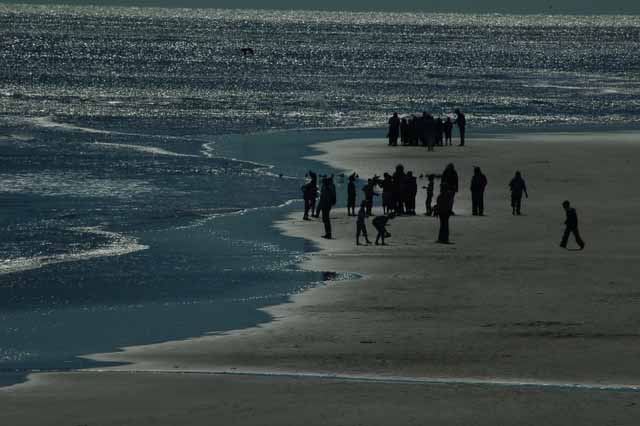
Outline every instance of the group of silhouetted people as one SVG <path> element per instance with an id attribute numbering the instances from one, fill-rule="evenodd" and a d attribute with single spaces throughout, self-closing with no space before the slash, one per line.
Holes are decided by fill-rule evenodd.
<path id="1" fill-rule="evenodd" d="M 372 178 L 368 179 L 367 183 L 362 189 L 364 197 L 365 208 L 365 212 L 368 217 L 372 214 L 373 201 L 374 197 L 380 196 L 375 190 L 376 186 L 382 189 L 382 207 L 385 214 L 393 213 L 397 215 L 416 215 L 416 199 L 418 188 L 417 179 L 411 170 L 405 173 L 404 168 L 401 164 L 396 167 L 394 174 L 384 173 L 382 179 L 376 175 Z M 354 172 L 349 178 L 347 203 L 348 215 L 355 216 L 356 191 L 356 179 L 359 177 Z"/>
<path id="2" fill-rule="evenodd" d="M 357 189 L 356 184 L 359 175 L 354 173 L 348 177 L 347 198 L 348 215 L 357 217 L 356 224 L 356 244 L 360 246 L 360 237 L 364 237 L 366 243 L 370 244 L 366 224 L 367 218 L 372 216 L 374 198 L 380 196 L 376 188 L 382 189 L 382 214 L 373 218 L 372 223 L 377 232 L 375 243 L 385 245 L 385 238 L 391 237 L 386 228 L 388 221 L 399 215 L 416 215 L 415 202 L 417 191 L 417 179 L 410 170 L 405 173 L 403 165 L 398 164 L 393 174 L 384 173 L 382 178 L 376 175 L 368 180 L 362 189 L 363 197 L 356 214 Z M 441 174 L 420 175 L 427 178 L 428 184 L 422 187 L 426 190 L 425 215 L 439 217 L 440 224 L 437 242 L 443 244 L 450 244 L 449 219 L 455 215 L 454 210 L 455 197 L 459 189 L 459 177 L 453 163 L 447 165 Z M 323 238 L 332 239 L 330 215 L 331 209 L 336 203 L 336 189 L 333 176 L 323 176 L 320 190 L 318 186 L 318 177 L 313 171 L 308 172 L 309 182 L 302 186 L 305 210 L 303 220 L 310 220 L 310 215 L 317 218 L 321 216 L 325 231 Z M 484 216 L 484 196 L 488 181 L 481 169 L 476 166 L 473 170 L 470 186 L 473 216 Z M 521 215 L 523 194 L 528 199 L 526 183 L 520 171 L 516 171 L 509 184 L 512 215 Z M 569 200 L 562 203 L 566 213 L 566 228 L 559 246 L 566 248 L 569 236 L 573 234 L 580 249 L 586 247 L 578 229 L 577 211 L 570 206 Z M 439 193 L 434 203 L 435 178 L 440 178 Z"/>
<path id="3" fill-rule="evenodd" d="M 464 146 L 465 142 L 466 124 L 466 117 L 459 109 L 455 109 L 456 118 L 453 121 L 450 116 L 443 119 L 440 117 L 434 117 L 431 113 L 425 112 L 420 116 L 413 115 L 401 118 L 397 112 L 392 115 L 388 122 L 388 142 L 390 146 L 398 146 L 398 140 L 403 145 L 416 146 L 421 145 L 425 147 L 429 150 L 434 150 L 434 146 L 452 146 L 452 140 L 453 128 L 456 124 L 459 130 L 460 140 L 459 146 Z"/>

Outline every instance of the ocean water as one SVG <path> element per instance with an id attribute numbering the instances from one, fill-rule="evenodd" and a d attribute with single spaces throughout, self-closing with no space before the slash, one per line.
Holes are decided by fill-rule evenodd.
<path id="1" fill-rule="evenodd" d="M 304 272 L 296 267 L 301 258 L 314 249 L 307 241 L 280 236 L 271 223 L 300 206 L 300 190 L 306 170 L 332 171 L 303 157 L 311 153 L 310 144 L 329 139 L 384 136 L 383 125 L 391 111 L 448 113 L 457 106 L 466 110 L 470 129 L 638 127 L 640 116 L 640 16 L 581 17 L 445 15 L 86 8 L 0 5 L 0 372 L 0 384 L 20 380 L 28 370 L 77 368 L 94 364 L 79 355 L 114 350 L 122 346 L 157 342 L 246 327 L 270 320 L 258 307 L 285 302 L 289 296 L 321 281 L 336 278 L 330 271 Z M 238 49 L 251 46 L 257 54 L 244 58 Z"/>

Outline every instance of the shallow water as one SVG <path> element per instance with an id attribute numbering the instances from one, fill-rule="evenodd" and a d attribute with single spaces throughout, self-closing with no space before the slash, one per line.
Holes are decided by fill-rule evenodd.
<path id="1" fill-rule="evenodd" d="M 281 236 L 272 223 L 300 205 L 298 198 L 307 168 L 328 172 L 313 162 L 299 159 L 310 153 L 308 145 L 328 138 L 341 138 L 375 134 L 380 131 L 293 132 L 219 137 L 186 156 L 154 156 L 146 151 L 118 149 L 95 151 L 89 141 L 82 150 L 65 148 L 57 142 L 86 138 L 85 133 L 61 128 L 33 129 L 31 135 L 34 146 L 19 148 L 27 153 L 5 155 L 14 169 L 9 175 L 23 183 L 17 188 L 5 180 L 8 190 L 0 192 L 3 254 L 0 264 L 0 372 L 11 373 L 2 380 L 8 383 L 21 376 L 15 372 L 76 368 L 97 365 L 77 355 L 115 350 L 124 346 L 164 341 L 253 326 L 270 318 L 259 307 L 287 302 L 289 296 L 326 279 L 342 279 L 327 273 L 301 271 L 296 266 L 302 257 L 314 249 L 307 241 Z M 48 155 L 65 157 L 55 162 L 41 160 Z M 124 140 L 109 134 L 109 141 Z"/>

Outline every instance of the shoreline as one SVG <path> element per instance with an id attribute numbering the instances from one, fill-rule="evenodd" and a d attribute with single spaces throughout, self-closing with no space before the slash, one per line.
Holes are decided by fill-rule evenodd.
<path id="1" fill-rule="evenodd" d="M 353 221 L 341 207 L 333 211 L 337 240 L 321 240 L 321 222 L 303 222 L 299 211 L 274 224 L 284 235 L 307 239 L 319 249 L 298 266 L 307 270 L 359 274 L 359 279 L 325 283 L 292 296 L 289 303 L 263 308 L 273 319 L 256 327 L 178 341 L 126 348 L 123 352 L 92 355 L 93 360 L 130 363 L 112 368 L 71 373 L 35 375 L 28 382 L 0 390 L 0 398 L 42 392 L 57 382 L 84 383 L 118 380 L 125 383 L 180 380 L 211 380 L 215 382 L 284 381 L 295 387 L 305 376 L 315 396 L 317 381 L 351 382 L 363 392 L 386 386 L 424 385 L 425 392 L 464 385 L 452 399 L 464 399 L 467 392 L 493 384 L 507 387 L 488 391 L 530 397 L 580 389 L 576 397 L 593 403 L 592 392 L 637 392 L 640 370 L 634 363 L 640 353 L 640 336 L 634 329 L 634 279 L 640 276 L 640 268 L 629 263 L 639 257 L 632 236 L 638 228 L 631 215 L 637 198 L 623 200 L 620 183 L 636 175 L 633 158 L 640 158 L 640 132 L 623 132 L 612 142 L 607 134 L 585 133 L 470 139 L 466 148 L 446 147 L 429 154 L 421 147 L 387 147 L 385 140 L 330 141 L 312 146 L 318 152 L 310 157 L 337 170 L 356 171 L 363 177 L 389 170 L 396 162 L 403 162 L 408 170 L 436 170 L 453 160 L 461 174 L 461 193 L 456 202 L 457 217 L 452 220 L 452 235 L 456 245 L 443 247 L 432 243 L 437 231 L 436 221 L 422 216 L 423 198 L 417 200 L 418 216 L 396 218 L 390 226 L 393 236 L 388 247 L 356 247 L 353 240 Z M 564 217 L 559 205 L 567 191 L 578 207 L 588 249 L 580 253 L 560 251 L 557 247 Z M 525 217 L 514 218 L 506 211 L 506 190 L 497 190 L 513 165 L 522 165 L 533 197 L 524 204 Z M 471 218 L 467 190 L 470 166 L 478 161 L 489 178 L 486 218 Z M 609 205 L 600 201 L 612 190 L 620 220 L 602 229 L 592 226 L 607 217 Z M 603 411 L 611 416 L 616 404 L 607 402 Z M 614 143 L 619 150 L 610 151 L 608 144 Z M 615 416 L 632 415 L 628 410 Z M 589 173 L 598 168 L 598 177 Z"/>
<path id="2" fill-rule="evenodd" d="M 128 366 L 140 365 L 143 371 L 145 367 L 144 352 L 156 348 L 161 351 L 164 346 L 174 347 L 179 346 L 181 342 L 187 343 L 196 341 L 221 338 L 255 332 L 273 327 L 291 315 L 289 307 L 293 307 L 298 303 L 313 304 L 313 294 L 332 283 L 324 282 L 292 296 L 290 301 L 283 304 L 270 306 L 260 309 L 271 317 L 271 321 L 246 329 L 232 330 L 218 334 L 200 336 L 184 340 L 124 348 L 122 352 L 107 354 L 94 354 L 85 356 L 96 361 L 109 362 L 124 362 L 128 364 L 112 368 L 126 370 Z M 298 220 L 301 212 L 296 211 L 288 214 L 285 220 L 277 221 L 273 224 L 283 235 L 305 239 L 313 243 L 317 250 L 298 265 L 302 269 L 314 272 L 330 270 L 342 274 L 353 274 L 359 278 L 338 281 L 340 285 L 369 279 L 376 274 L 363 270 L 352 270 L 335 263 L 330 259 L 335 251 L 348 251 L 354 241 L 342 239 L 328 241 L 309 234 L 307 224 Z M 317 153 L 305 158 L 323 163 L 336 170 L 345 172 L 353 169 L 345 168 L 340 160 L 336 159 L 337 148 L 351 142 L 350 140 L 320 142 L 311 146 Z M 599 140 L 603 134 L 587 132 L 563 132 L 553 134 L 569 138 L 571 142 L 587 143 Z M 511 139 L 521 142 L 532 138 L 536 142 L 545 142 L 544 138 L 550 135 L 544 132 L 533 132 L 524 134 L 513 134 Z M 640 138 L 640 132 L 618 132 L 617 136 L 624 135 L 623 139 L 616 142 L 633 143 Z M 471 139 L 470 145 L 476 142 L 500 143 L 501 138 L 494 139 L 488 134 L 488 141 L 480 138 Z M 222 368 L 214 368 L 213 372 L 224 372 L 243 371 L 234 367 L 221 365 Z M 344 218 L 346 211 L 343 207 L 332 210 L 332 216 L 338 215 Z M 441 148 L 436 154 L 450 155 L 445 150 L 459 150 L 458 146 Z M 400 151 L 406 149 L 423 150 L 423 147 L 396 147 L 391 149 Z M 464 206 L 460 212 L 465 213 L 468 200 L 459 200 L 457 204 Z M 416 205 L 420 206 L 424 199 L 422 191 L 419 191 Z M 383 139 L 376 141 L 387 149 Z M 127 360 L 127 354 L 133 355 L 132 360 Z M 154 368 L 156 364 L 152 363 L 148 366 Z M 277 372 L 282 370 L 275 369 L 271 372 Z M 625 383 L 625 385 L 634 385 L 634 383 Z M 316 228 L 321 224 L 316 221 Z M 368 171 L 370 176 L 374 171 Z M 403 218 L 399 220 L 415 218 Z"/>

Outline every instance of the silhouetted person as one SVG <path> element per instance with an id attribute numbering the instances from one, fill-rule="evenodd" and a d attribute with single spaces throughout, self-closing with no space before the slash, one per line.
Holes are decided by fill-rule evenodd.
<path id="1" fill-rule="evenodd" d="M 446 184 L 442 183 L 440 187 L 440 193 L 437 199 L 437 205 L 436 203 L 437 212 L 440 222 L 440 228 L 437 243 L 449 244 L 449 219 L 452 214 L 452 210 L 451 208 L 452 202 L 451 195 L 453 192 L 448 188 Z"/>
<path id="2" fill-rule="evenodd" d="M 521 175 L 520 171 L 516 171 L 514 178 L 510 181 L 509 185 L 511 192 L 511 197 L 512 215 L 521 215 L 521 205 L 523 193 L 528 199 L 528 194 L 525 182 Z"/>
<path id="3" fill-rule="evenodd" d="M 407 184 L 406 193 L 407 198 L 405 203 L 406 205 L 407 214 L 412 215 L 416 214 L 415 210 L 416 198 L 418 189 L 416 176 L 415 178 L 410 170 L 406 175 Z"/>
<path id="4" fill-rule="evenodd" d="M 576 210 L 570 206 L 570 202 L 566 199 L 562 204 L 562 205 L 566 213 L 566 219 L 565 223 L 566 227 L 561 240 L 560 247 L 566 248 L 568 241 L 569 236 L 573 233 L 575 239 L 581 250 L 585 248 L 585 243 L 582 239 L 579 232 L 578 227 L 578 219 Z"/>
<path id="5" fill-rule="evenodd" d="M 422 116 L 416 118 L 416 128 L 418 140 L 417 144 L 422 145 L 426 147 L 426 125 L 425 125 L 428 113 L 424 111 Z"/>
<path id="6" fill-rule="evenodd" d="M 441 181 L 445 186 L 450 193 L 449 198 L 451 202 L 450 210 L 452 215 L 456 215 L 453 211 L 453 206 L 455 198 L 455 194 L 458 192 L 459 186 L 459 180 L 458 175 L 453 164 L 451 163 L 446 166 L 446 167 L 442 174 Z"/>
<path id="7" fill-rule="evenodd" d="M 377 230 L 377 234 L 375 242 L 376 245 L 379 245 L 380 240 L 382 245 L 385 245 L 385 237 L 389 237 L 391 236 L 386 229 L 386 225 L 388 221 L 394 217 L 393 212 L 387 215 L 377 216 L 372 220 L 372 223 Z"/>
<path id="8" fill-rule="evenodd" d="M 443 127 L 445 139 L 445 145 L 447 145 L 451 146 L 452 144 L 452 135 L 453 123 L 450 117 L 447 117 L 446 121 L 444 122 Z"/>
<path id="9" fill-rule="evenodd" d="M 401 144 L 404 145 L 408 145 L 409 143 L 409 124 L 406 117 L 401 119 L 400 128 L 400 136 Z"/>
<path id="10" fill-rule="evenodd" d="M 428 183 L 426 187 L 422 187 L 426 190 L 426 201 L 425 203 L 426 211 L 425 215 L 432 216 L 433 214 L 432 204 L 434 192 L 434 185 L 435 175 L 431 173 L 428 177 Z"/>
<path id="11" fill-rule="evenodd" d="M 388 132 L 389 144 L 391 146 L 397 146 L 397 142 L 400 135 L 400 126 L 401 122 L 397 112 L 396 111 L 389 120 L 389 128 Z"/>
<path id="12" fill-rule="evenodd" d="M 313 215 L 314 213 L 317 195 L 318 190 L 317 185 L 317 176 L 313 171 L 309 171 L 310 182 L 302 186 L 303 197 L 304 203 L 304 213 L 303 220 L 309 220 L 309 211 Z"/>
<path id="13" fill-rule="evenodd" d="M 472 178 L 470 188 L 472 195 L 472 213 L 475 217 L 478 215 L 483 216 L 484 210 L 484 192 L 487 185 L 487 180 L 486 176 L 482 173 L 480 167 L 474 167 L 474 174 Z"/>
<path id="14" fill-rule="evenodd" d="M 349 216 L 356 216 L 355 210 L 356 202 L 356 186 L 355 182 L 356 178 L 356 173 L 349 176 L 349 181 L 347 189 L 347 208 Z"/>
<path id="15" fill-rule="evenodd" d="M 436 138 L 435 143 L 438 147 L 443 145 L 443 137 L 444 125 L 443 121 L 441 117 L 439 117 L 435 119 L 435 136 Z"/>
<path id="16" fill-rule="evenodd" d="M 359 239 L 361 234 L 363 235 L 367 244 L 371 244 L 371 242 L 368 238 L 366 227 L 366 202 L 362 201 L 357 215 L 356 234 L 356 244 L 360 246 Z"/>
<path id="17" fill-rule="evenodd" d="M 413 146 L 414 146 L 418 145 L 419 135 L 419 124 L 418 119 L 414 116 L 412 116 L 409 122 L 409 144 Z"/>
<path id="18" fill-rule="evenodd" d="M 434 151 L 434 146 L 436 142 L 436 123 L 432 115 L 425 112 L 424 119 L 424 135 L 425 145 L 428 149 L 428 151 Z"/>
<path id="19" fill-rule="evenodd" d="M 394 209 L 396 214 L 400 215 L 404 214 L 405 210 L 405 206 L 407 186 L 406 177 L 404 170 L 404 166 L 402 164 L 398 164 L 393 175 L 393 196 L 395 204 Z"/>
<path id="20" fill-rule="evenodd" d="M 461 109 L 455 109 L 456 117 L 455 123 L 456 123 L 459 129 L 460 137 L 460 146 L 464 146 L 465 142 L 466 119 L 465 115 L 459 110 Z"/>
<path id="21" fill-rule="evenodd" d="M 372 213 L 373 201 L 374 196 L 378 196 L 375 192 L 375 183 L 373 179 L 368 179 L 367 183 L 362 189 L 363 193 L 364 191 L 367 212 L 367 216 L 371 216 Z"/>
<path id="22" fill-rule="evenodd" d="M 387 213 L 395 210 L 394 188 L 394 184 L 392 176 L 385 172 L 383 176 L 382 188 L 383 192 L 382 195 L 382 199 L 383 213 Z"/>
<path id="23" fill-rule="evenodd" d="M 336 190 L 333 181 L 333 177 L 325 177 L 323 182 L 319 205 L 325 230 L 325 234 L 321 237 L 328 239 L 332 239 L 332 232 L 330 218 L 330 214 L 331 208 L 336 204 Z"/>

